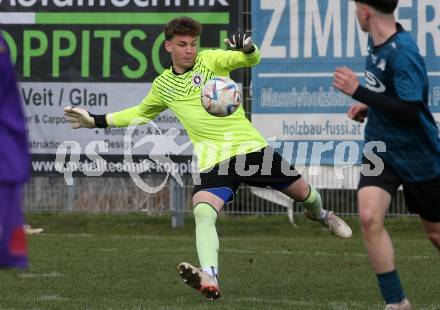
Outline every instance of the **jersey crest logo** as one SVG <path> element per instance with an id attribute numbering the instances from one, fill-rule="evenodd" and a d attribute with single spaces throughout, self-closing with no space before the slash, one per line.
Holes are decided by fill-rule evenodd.
<path id="1" fill-rule="evenodd" d="M 372 73 L 370 71 L 366 71 L 365 74 L 366 84 L 366 88 L 367 88 L 372 91 L 379 93 L 385 92 L 386 88 L 384 84 Z"/>
<path id="2" fill-rule="evenodd" d="M 192 77 L 192 83 L 194 87 L 200 87 L 202 83 L 203 79 L 203 75 L 200 73 L 194 73 Z"/>
<path id="3" fill-rule="evenodd" d="M 383 71 L 385 71 L 386 63 L 387 62 L 383 59 L 382 59 L 379 61 L 379 65 L 378 63 L 377 68 Z"/>

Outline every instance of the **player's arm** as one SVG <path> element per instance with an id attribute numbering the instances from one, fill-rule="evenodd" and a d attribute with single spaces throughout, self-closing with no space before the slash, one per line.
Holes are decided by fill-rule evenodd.
<path id="1" fill-rule="evenodd" d="M 126 127 L 129 125 L 134 123 L 139 124 L 147 124 L 156 117 L 160 113 L 168 108 L 164 102 L 163 102 L 158 94 L 155 84 L 153 83 L 152 88 L 147 96 L 143 100 L 139 105 L 117 112 L 111 113 L 106 115 L 106 119 L 109 125 L 113 127 Z"/>
<path id="2" fill-rule="evenodd" d="M 419 112 L 423 102 L 419 101 L 411 101 L 403 100 L 399 98 L 395 98 L 387 96 L 383 94 L 372 91 L 363 86 L 359 85 L 358 87 L 352 96 L 352 98 L 367 105 L 372 108 L 375 109 L 381 113 L 386 115 L 397 120 L 405 121 L 409 121 L 413 122 L 418 121 Z"/>
<path id="3" fill-rule="evenodd" d="M 418 117 L 422 102 L 417 100 L 407 100 L 399 98 L 396 98 L 372 91 L 363 86 L 361 86 L 354 72 L 348 68 L 344 67 L 338 67 L 334 75 L 333 86 L 354 99 L 376 110 L 390 118 L 401 121 L 409 121 L 411 122 L 418 121 Z"/>
<path id="4" fill-rule="evenodd" d="M 205 51 L 210 54 L 207 58 L 207 64 L 213 71 L 220 72 L 227 74 L 231 71 L 240 68 L 253 66 L 259 63 L 261 59 L 261 55 L 256 45 L 253 44 L 251 36 L 246 34 L 233 34 L 230 39 L 225 39 L 224 43 L 231 50 L 225 51 L 220 49 Z"/>
<path id="5" fill-rule="evenodd" d="M 121 111 L 101 115 L 93 114 L 83 108 L 75 107 L 64 107 L 64 115 L 74 129 L 81 128 L 96 128 L 119 127 L 126 127 L 133 123 L 140 124 L 145 124 L 151 121 L 156 116 L 167 108 L 167 107 L 161 100 L 156 91 L 154 83 L 152 89 L 139 105 L 125 109 Z"/>

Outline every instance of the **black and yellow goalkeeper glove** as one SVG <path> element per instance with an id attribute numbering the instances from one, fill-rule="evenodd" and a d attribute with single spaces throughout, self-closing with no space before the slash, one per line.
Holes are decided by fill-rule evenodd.
<path id="1" fill-rule="evenodd" d="M 252 53 L 255 49 L 254 45 L 253 44 L 252 39 L 250 34 L 240 33 L 235 33 L 237 34 L 233 34 L 230 38 L 223 39 L 226 46 L 233 50 L 241 51 L 247 54 L 248 54 Z"/>

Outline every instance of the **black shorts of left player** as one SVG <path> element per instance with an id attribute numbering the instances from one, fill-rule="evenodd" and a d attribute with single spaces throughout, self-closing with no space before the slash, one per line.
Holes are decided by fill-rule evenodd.
<path id="1" fill-rule="evenodd" d="M 280 155 L 270 147 L 266 147 L 258 151 L 233 157 L 216 165 L 211 169 L 200 173 L 200 185 L 195 185 L 193 194 L 202 191 L 207 191 L 212 193 L 220 198 L 226 203 L 232 201 L 240 184 L 244 183 L 251 186 L 260 187 L 269 187 L 280 191 L 288 187 L 294 182 L 301 178 L 300 173 L 296 171 L 294 166 L 289 163 Z"/>

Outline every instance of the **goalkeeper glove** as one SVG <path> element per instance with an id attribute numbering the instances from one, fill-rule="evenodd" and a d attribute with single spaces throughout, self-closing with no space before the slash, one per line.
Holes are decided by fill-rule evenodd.
<path id="1" fill-rule="evenodd" d="M 250 34 L 240 33 L 236 33 L 238 34 L 234 34 L 229 38 L 224 39 L 224 42 L 226 46 L 233 50 L 241 51 L 247 54 L 248 54 L 252 53 L 255 49 L 255 48 L 253 44 L 252 39 Z"/>
<path id="2" fill-rule="evenodd" d="M 104 128 L 109 127 L 105 119 L 105 115 L 95 115 L 82 108 L 76 107 L 69 107 L 64 107 L 64 115 L 66 119 L 71 125 L 73 129 L 82 128 Z"/>

